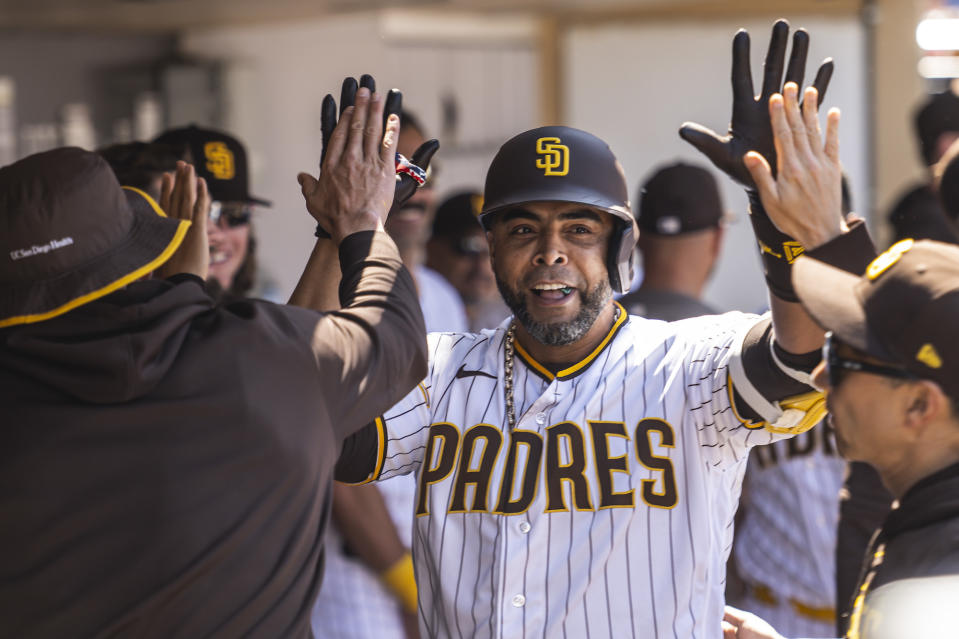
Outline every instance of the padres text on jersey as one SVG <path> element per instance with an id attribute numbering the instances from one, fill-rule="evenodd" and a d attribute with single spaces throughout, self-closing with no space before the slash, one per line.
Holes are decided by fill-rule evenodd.
<path id="1" fill-rule="evenodd" d="M 422 617 L 430 637 L 716 637 L 722 615 L 725 563 L 732 540 L 732 521 L 749 447 L 786 436 L 740 421 L 730 403 L 730 366 L 745 333 L 759 318 L 737 313 L 666 323 L 628 316 L 622 309 L 606 340 L 584 360 L 554 375 L 518 348 L 513 380 L 518 422 L 513 432 L 504 432 L 503 341 L 506 326 L 477 335 L 444 333 L 430 335 L 431 371 L 425 382 L 427 395 L 417 389 L 381 419 L 382 443 L 376 478 L 416 471 L 418 477 L 413 540 Z"/>

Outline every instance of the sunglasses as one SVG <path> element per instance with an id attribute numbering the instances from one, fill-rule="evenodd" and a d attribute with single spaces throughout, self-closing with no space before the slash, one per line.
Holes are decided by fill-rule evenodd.
<path id="1" fill-rule="evenodd" d="M 213 200 L 211 204 L 209 216 L 209 220 L 213 225 L 218 225 L 222 219 L 228 228 L 233 228 L 248 224 L 252 215 L 253 207 L 252 205 L 241 203 L 225 203 Z"/>
<path id="2" fill-rule="evenodd" d="M 828 379 L 830 386 L 834 388 L 838 386 L 842 379 L 842 371 L 847 370 L 864 372 L 889 377 L 904 379 L 919 379 L 916 375 L 902 368 L 875 364 L 858 360 L 849 359 L 841 357 L 838 352 L 839 345 L 843 343 L 830 331 L 825 334 L 825 342 L 823 348 L 823 358 Z"/>

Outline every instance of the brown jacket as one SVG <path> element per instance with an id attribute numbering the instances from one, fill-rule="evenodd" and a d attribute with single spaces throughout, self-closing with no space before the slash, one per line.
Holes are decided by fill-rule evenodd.
<path id="1" fill-rule="evenodd" d="M 391 240 L 382 232 L 350 235 L 340 247 L 343 310 L 328 315 L 250 299 L 217 307 L 196 277 L 141 281 L 53 320 L 0 330 L 0 637 L 309 637 L 310 608 L 319 587 L 322 568 L 322 540 L 330 505 L 331 474 L 344 438 L 403 397 L 426 373 L 425 329 L 415 289 Z"/>

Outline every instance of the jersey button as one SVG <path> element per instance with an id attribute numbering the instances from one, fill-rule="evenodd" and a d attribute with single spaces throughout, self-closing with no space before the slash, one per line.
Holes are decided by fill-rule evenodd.
<path id="1" fill-rule="evenodd" d="M 547 419 L 546 414 L 541 412 L 536 415 L 535 420 L 537 424 L 541 425 L 541 426 L 545 424 Z"/>
<path id="2" fill-rule="evenodd" d="M 531 529 L 531 524 L 528 522 L 524 521 L 519 524 L 518 528 L 519 528 L 520 532 L 525 534 L 529 532 Z"/>
<path id="3" fill-rule="evenodd" d="M 524 606 L 526 602 L 525 597 L 521 594 L 516 594 L 512 599 L 512 606 L 519 608 Z"/>

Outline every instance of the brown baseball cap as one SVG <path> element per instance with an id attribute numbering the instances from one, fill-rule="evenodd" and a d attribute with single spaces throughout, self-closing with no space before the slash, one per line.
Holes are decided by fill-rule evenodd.
<path id="1" fill-rule="evenodd" d="M 959 399 L 959 341 L 955 336 L 955 328 L 959 321 L 959 246 L 934 241 L 906 239 L 895 244 L 871 262 L 863 275 L 859 277 L 804 255 L 793 264 L 793 282 L 800 301 L 816 322 L 853 347 L 881 360 L 896 364 L 920 377 L 937 382 L 950 397 Z"/>
<path id="2" fill-rule="evenodd" d="M 641 231 L 657 235 L 672 236 L 718 227 L 726 219 L 717 183 L 711 172 L 703 167 L 680 162 L 658 168 L 640 189 L 637 223 Z"/>
<path id="3" fill-rule="evenodd" d="M 271 202 L 252 195 L 249 191 L 249 173 L 246 149 L 238 139 L 222 131 L 199 127 L 192 124 L 186 127 L 166 131 L 153 140 L 154 143 L 167 145 L 175 149 L 189 152 L 188 160 L 194 165 L 197 175 L 205 179 L 211 196 L 215 200 L 223 202 L 243 202 L 267 207 L 271 207 Z"/>
<path id="4" fill-rule="evenodd" d="M 137 189 L 121 187 L 109 165 L 99 155 L 77 148 L 60 148 L 31 156 L 0 169 L 0 327 L 37 322 L 52 318 L 104 296 L 150 273 L 172 256 L 183 240 L 190 221 L 169 219 L 150 196 Z"/>

